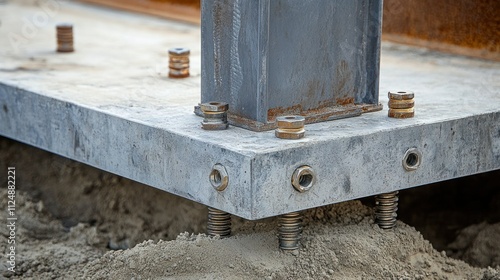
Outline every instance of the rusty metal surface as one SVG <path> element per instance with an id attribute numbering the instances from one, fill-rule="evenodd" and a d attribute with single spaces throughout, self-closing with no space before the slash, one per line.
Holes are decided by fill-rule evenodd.
<path id="1" fill-rule="evenodd" d="M 189 69 L 189 60 L 190 50 L 186 48 L 170 48 L 169 51 L 169 78 L 185 78 L 190 76 Z"/>
<path id="2" fill-rule="evenodd" d="M 66 24 L 58 24 L 56 27 L 57 47 L 57 51 L 60 52 L 72 52 L 74 51 L 73 38 L 74 37 L 73 32 L 73 26 L 74 25 L 65 23 Z"/>
<path id="3" fill-rule="evenodd" d="M 417 45 L 448 52 L 496 60 L 500 61 L 500 1 L 496 0 L 442 0 L 438 1 L 426 0 L 384 0 L 383 31 L 383 38 L 401 43 Z"/>
<path id="4" fill-rule="evenodd" d="M 414 107 L 415 104 L 414 99 L 414 92 L 410 91 L 389 91 L 388 94 L 389 101 L 388 104 L 389 109 L 388 112 L 388 116 L 394 118 L 399 118 L 401 119 L 406 118 L 410 118 L 414 117 L 414 112 L 415 114 Z"/>
<path id="5" fill-rule="evenodd" d="M 327 0 L 306 1 L 298 0 L 264 0 L 250 1 L 206 0 L 202 3 L 202 103 L 214 100 L 230 103 L 229 117 L 232 124 L 258 131 L 272 128 L 276 117 L 286 115 L 300 115 L 306 117 L 306 122 L 317 122 L 355 116 L 372 110 L 363 107 L 381 108 L 378 102 L 378 87 L 381 17 L 382 1 L 352 0 L 331 1 Z"/>
<path id="6" fill-rule="evenodd" d="M 416 0 L 385 0 L 383 10 L 384 15 L 383 22 L 383 39 L 400 43 L 422 46 L 437 50 L 464 55 L 496 60 L 500 60 L 500 0 L 448 0 L 436 1 L 426 0 L 422 1 Z M 80 0 L 131 10 L 140 11 L 157 15 L 184 20 L 200 24 L 200 0 Z"/>
<path id="7" fill-rule="evenodd" d="M 102 5 L 110 7 L 159 16 L 171 19 L 179 20 L 194 23 L 200 23 L 200 0 L 79 0 L 85 2 Z"/>

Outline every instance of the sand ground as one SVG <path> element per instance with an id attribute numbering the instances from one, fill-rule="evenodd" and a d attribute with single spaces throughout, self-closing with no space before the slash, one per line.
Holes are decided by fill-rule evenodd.
<path id="1" fill-rule="evenodd" d="M 16 213 L 19 218 L 16 234 L 16 274 L 8 273 L 5 259 L 0 264 L 3 277 L 24 279 L 275 279 L 500 279 L 500 223 L 493 224 L 486 222 L 469 226 L 456 233 L 456 238 L 449 246 L 457 259 L 447 257 L 445 251 L 439 252 L 414 228 L 400 221 L 394 230 L 381 230 L 373 221 L 373 210 L 359 201 L 354 201 L 305 211 L 302 248 L 295 252 L 281 252 L 277 245 L 276 218 L 253 222 L 233 217 L 234 236 L 224 239 L 204 236 L 207 211 L 204 206 L 52 154 L 0 137 L 0 168 L 7 171 L 7 166 L 16 166 Z M 6 244 L 9 233 L 7 227 L 1 227 L 0 244 Z M 0 191 L 1 206 L 6 208 L 8 191 L 4 187 Z M 1 211 L 1 220 L 7 220 L 7 211 Z M 6 186 L 6 177 L 0 176 L 2 185 Z M 8 253 L 5 245 L 2 258 Z"/>

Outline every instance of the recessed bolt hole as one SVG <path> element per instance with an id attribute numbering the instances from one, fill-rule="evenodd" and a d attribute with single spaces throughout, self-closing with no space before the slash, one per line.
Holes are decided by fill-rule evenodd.
<path id="1" fill-rule="evenodd" d="M 418 149 L 414 148 L 409 148 L 405 153 L 403 160 L 403 165 L 404 169 L 408 171 L 412 171 L 417 170 L 420 166 L 422 159 L 422 155 Z"/>
<path id="2" fill-rule="evenodd" d="M 410 153 L 407 158 L 406 161 L 407 165 L 411 167 L 413 167 L 418 164 L 418 159 L 419 161 L 418 155 L 414 153 Z"/>
<path id="3" fill-rule="evenodd" d="M 221 180 L 222 181 L 220 172 L 217 170 L 213 170 L 210 177 L 211 182 L 215 185 L 219 186 L 221 184 Z"/>
<path id="4" fill-rule="evenodd" d="M 290 120 L 292 120 L 296 118 L 293 116 L 288 116 L 284 118 Z"/>
<path id="5" fill-rule="evenodd" d="M 221 164 L 216 164 L 212 169 L 209 176 L 209 180 L 213 188 L 217 190 L 218 191 L 222 191 L 226 189 L 228 185 L 229 181 L 228 173 L 227 172 L 224 166 L 220 165 Z"/>
<path id="6" fill-rule="evenodd" d="M 408 92 L 405 91 L 400 91 L 397 93 L 404 94 Z"/>
<path id="7" fill-rule="evenodd" d="M 303 187 L 308 187 L 311 183 L 313 179 L 313 176 L 310 174 L 304 174 L 299 177 L 299 184 Z"/>
<path id="8" fill-rule="evenodd" d="M 311 167 L 306 165 L 305 165 L 296 169 L 293 173 L 291 183 L 292 181 L 292 186 L 298 191 L 302 193 L 307 191 L 311 189 L 315 182 L 315 173 Z"/>

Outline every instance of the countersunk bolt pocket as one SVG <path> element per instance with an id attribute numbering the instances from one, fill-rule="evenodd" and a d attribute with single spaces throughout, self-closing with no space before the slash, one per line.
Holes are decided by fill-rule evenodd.
<path id="1" fill-rule="evenodd" d="M 389 100 L 388 104 L 389 108 L 388 116 L 392 118 L 410 118 L 414 117 L 414 93 L 410 91 L 400 91 L 396 92 L 390 91 L 388 94 Z"/>
<path id="2" fill-rule="evenodd" d="M 228 174 L 224 166 L 220 164 L 215 164 L 213 167 L 209 176 L 209 179 L 212 186 L 218 191 L 224 191 L 227 187 L 229 183 L 229 179 Z"/>
<path id="3" fill-rule="evenodd" d="M 190 76 L 189 67 L 191 66 L 189 65 L 190 59 L 189 61 L 190 50 L 186 48 L 173 48 L 169 50 L 169 78 L 185 78 Z"/>
<path id="4" fill-rule="evenodd" d="M 295 189 L 296 190 L 302 193 L 310 190 L 313 186 L 316 180 L 316 175 L 314 171 L 310 166 L 305 165 L 296 169 L 292 175 L 291 181 L 292 185 Z"/>
<path id="5" fill-rule="evenodd" d="M 403 168 L 407 171 L 412 171 L 417 170 L 420 166 L 422 159 L 422 155 L 420 151 L 416 148 L 409 148 L 405 153 L 402 162 Z"/>
<path id="6" fill-rule="evenodd" d="M 278 128 L 275 131 L 275 137 L 283 139 L 299 139 L 304 137 L 305 133 L 304 124 L 305 126 L 305 118 L 301 116 L 283 116 L 276 119 Z"/>
<path id="7" fill-rule="evenodd" d="M 227 116 L 227 112 L 229 108 L 228 104 L 223 102 L 210 102 L 206 103 L 200 104 L 201 111 L 203 112 L 204 118 L 202 122 L 202 128 L 206 130 L 223 130 L 228 128 Z"/>
<path id="8" fill-rule="evenodd" d="M 63 24 L 59 24 L 56 26 L 57 48 L 57 52 L 72 52 L 74 51 L 73 40 L 73 24 L 64 23 Z"/>

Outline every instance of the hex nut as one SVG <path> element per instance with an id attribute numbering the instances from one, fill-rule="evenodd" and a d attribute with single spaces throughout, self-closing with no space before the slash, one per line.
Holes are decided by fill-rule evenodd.
<path id="1" fill-rule="evenodd" d="M 422 161 L 422 155 L 420 151 L 416 148 L 415 147 L 407 150 L 404 155 L 402 162 L 403 168 L 407 171 L 413 171 L 417 170 L 420 166 Z"/>
<path id="2" fill-rule="evenodd" d="M 206 130 L 224 130 L 228 128 L 228 123 L 218 122 L 213 123 L 207 122 L 202 122 L 202 128 Z"/>
<path id="3" fill-rule="evenodd" d="M 200 107 L 201 109 L 204 113 L 209 112 L 226 112 L 229 108 L 229 107 L 228 103 L 222 102 L 207 102 L 209 103 L 204 103 L 200 104 Z"/>
<path id="4" fill-rule="evenodd" d="M 403 100 L 390 99 L 388 103 L 390 109 L 406 109 L 413 108 L 414 106 L 414 101 L 413 99 Z"/>
<path id="5" fill-rule="evenodd" d="M 228 174 L 224 166 L 220 164 L 215 164 L 212 168 L 209 177 L 210 182 L 214 189 L 220 192 L 220 191 L 224 191 L 227 187 L 229 183 L 229 179 Z"/>
<path id="6" fill-rule="evenodd" d="M 282 117 L 278 117 L 277 120 L 277 124 L 279 128 L 292 129 L 299 129 L 304 127 L 305 123 L 305 118 L 301 116 L 284 116 Z"/>
<path id="7" fill-rule="evenodd" d="M 178 56 L 185 56 L 190 55 L 190 49 L 186 48 L 172 48 L 168 50 L 169 54 L 169 55 Z"/>
<path id="8" fill-rule="evenodd" d="M 304 165 L 297 168 L 292 175 L 291 181 L 292 185 L 297 191 L 302 193 L 308 191 L 312 188 L 316 181 L 316 175 L 314 171 L 311 167 L 307 165 Z"/>
<path id="9" fill-rule="evenodd" d="M 399 118 L 401 119 L 406 118 L 410 118 L 414 117 L 414 110 L 413 108 L 407 109 L 391 109 L 393 108 L 389 109 L 388 116 L 392 118 Z"/>
<path id="10" fill-rule="evenodd" d="M 389 99 L 400 100 L 404 100 L 413 99 L 414 97 L 414 92 L 410 91 L 389 91 L 388 94 Z"/>
<path id="11" fill-rule="evenodd" d="M 305 131 L 304 127 L 305 123 L 305 118 L 301 116 L 283 116 L 277 118 L 276 121 L 278 127 L 275 131 L 275 137 L 283 139 L 300 139 L 305 135 Z"/>

